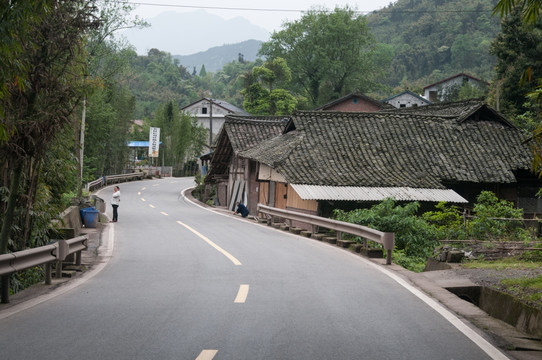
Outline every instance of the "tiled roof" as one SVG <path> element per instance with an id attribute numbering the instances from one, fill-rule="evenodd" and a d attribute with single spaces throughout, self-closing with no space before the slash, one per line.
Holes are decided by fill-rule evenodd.
<path id="1" fill-rule="evenodd" d="M 281 134 L 289 118 L 282 116 L 239 116 L 227 115 L 226 120 L 223 126 L 223 131 L 226 132 L 233 149 L 236 153 L 250 148 L 271 137 Z"/>
<path id="2" fill-rule="evenodd" d="M 359 93 L 351 93 L 340 98 L 332 101 L 319 107 L 313 110 L 320 111 L 327 110 L 332 107 L 336 105 L 344 102 L 354 98 L 358 98 L 372 104 L 378 108 L 383 109 L 389 109 L 394 108 L 388 104 L 374 99 L 366 95 Z"/>
<path id="3" fill-rule="evenodd" d="M 434 114 L 426 115 L 420 112 L 400 111 L 371 113 L 319 112 L 300 112 L 293 114 L 289 128 L 294 130 L 266 141 L 240 154 L 271 166 L 293 184 L 343 186 L 386 187 L 400 187 L 444 189 L 446 183 L 464 182 L 485 183 L 515 183 L 514 170 L 530 168 L 532 157 L 527 145 L 522 143 L 523 135 L 519 130 L 499 120 L 479 119 L 464 116 L 470 111 L 448 110 L 449 115 L 438 116 Z"/>
<path id="4" fill-rule="evenodd" d="M 421 107 L 415 107 L 386 110 L 382 110 L 385 111 L 400 112 L 406 114 L 418 114 L 431 116 L 456 118 L 459 123 L 470 119 L 478 120 L 497 121 L 512 127 L 514 127 L 504 116 L 482 101 L 475 99 L 471 99 L 457 102 L 434 103 Z"/>
<path id="5" fill-rule="evenodd" d="M 211 169 L 207 177 L 211 180 L 213 176 L 226 176 L 229 163 L 233 155 L 245 150 L 249 149 L 265 140 L 278 135 L 282 133 L 289 119 L 282 116 L 245 116 L 227 115 L 224 123 L 216 139 L 216 146 L 211 163 Z"/>

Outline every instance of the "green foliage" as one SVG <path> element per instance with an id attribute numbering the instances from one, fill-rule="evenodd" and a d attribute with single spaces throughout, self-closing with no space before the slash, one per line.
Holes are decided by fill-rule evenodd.
<path id="1" fill-rule="evenodd" d="M 426 257 L 413 256 L 409 256 L 405 255 L 405 250 L 394 250 L 392 253 L 392 262 L 397 264 L 411 271 L 416 272 L 421 272 L 425 269 L 427 261 Z"/>
<path id="2" fill-rule="evenodd" d="M 495 78 L 493 89 L 495 96 L 499 96 L 500 110 L 511 118 L 529 111 L 539 111 L 539 107 L 526 101 L 527 94 L 536 89 L 537 83 L 533 81 L 520 82 L 526 70 L 531 74 L 539 76 L 542 71 L 542 59 L 540 55 L 542 51 L 542 20 L 538 20 L 534 25 L 527 25 L 520 21 L 521 14 L 517 11 L 513 11 L 507 18 L 502 19 L 501 31 L 491 44 L 490 52 L 497 57 L 497 63 L 495 69 Z"/>
<path id="3" fill-rule="evenodd" d="M 313 8 L 304 14 L 301 19 L 291 22 L 286 22 L 283 26 L 283 30 L 273 33 L 270 41 L 262 44 L 260 55 L 265 55 L 268 59 L 283 58 L 287 62 L 292 74 L 292 89 L 296 94 L 309 98 L 311 106 L 323 104 L 356 90 L 363 92 L 368 92 L 378 87 L 378 77 L 384 75 L 380 70 L 385 64 L 375 63 L 374 52 L 375 43 L 367 27 L 365 18 L 347 6 L 343 8 L 336 8 L 331 12 L 324 9 Z"/>
<path id="4" fill-rule="evenodd" d="M 493 8 L 494 0 L 468 0 L 446 1 L 424 0 L 397 0 L 381 10 L 368 15 L 367 22 L 377 42 L 392 46 L 393 59 L 388 70 L 389 76 L 386 80 L 390 86 L 396 87 L 406 80 L 409 88 L 422 87 L 458 73 L 467 72 L 475 74 L 479 78 L 492 79 L 495 58 L 487 52 L 490 43 L 499 31 L 499 19 L 488 14 Z M 436 78 L 431 75 L 436 69 L 441 74 Z"/>
<path id="5" fill-rule="evenodd" d="M 246 88 L 240 92 L 245 98 L 243 105 L 244 109 L 249 112 L 256 115 L 283 115 L 290 114 L 296 109 L 297 101 L 288 90 L 273 87 L 277 83 L 287 86 L 291 79 L 291 72 L 284 59 L 279 57 L 269 61 L 260 66 L 253 67 L 252 72 L 244 75 Z"/>
<path id="6" fill-rule="evenodd" d="M 45 273 L 42 266 L 38 266 L 36 267 L 30 268 L 23 271 L 17 272 L 10 275 L 10 294 L 12 295 L 21 291 L 37 283 L 44 281 L 45 277 Z"/>
<path id="7" fill-rule="evenodd" d="M 153 126 L 161 129 L 160 133 L 162 144 L 161 150 L 163 154 L 164 163 L 174 167 L 175 171 L 182 170 L 186 162 L 193 160 L 200 154 L 205 140 L 206 130 L 197 123 L 197 119 L 186 114 L 182 114 L 174 102 L 170 101 L 161 106 L 157 111 L 155 118 L 153 120 Z"/>
<path id="8" fill-rule="evenodd" d="M 450 205 L 445 202 L 439 202 L 435 207 L 435 211 L 429 211 L 422 214 L 422 218 L 429 224 L 434 226 L 436 229 L 437 239 L 466 239 L 467 236 L 461 209 L 454 205 Z"/>
<path id="9" fill-rule="evenodd" d="M 192 192 L 192 195 L 200 201 L 204 201 L 203 200 L 205 185 L 205 175 L 201 175 L 201 173 L 197 173 L 195 177 L 196 186 Z"/>
<path id="10" fill-rule="evenodd" d="M 498 199 L 493 192 L 484 191 L 479 194 L 473 209 L 474 217 L 469 226 L 470 235 L 477 239 L 483 240 L 487 239 L 492 240 L 500 240 L 504 239 L 519 240 L 529 240 L 530 236 L 528 230 L 524 229 L 522 221 L 511 221 L 495 220 L 494 218 L 523 219 L 523 210 L 515 208 L 514 204 L 508 201 Z"/>
<path id="11" fill-rule="evenodd" d="M 406 256 L 419 257 L 425 258 L 430 255 L 437 244 L 437 235 L 435 229 L 424 220 L 416 216 L 419 206 L 418 202 L 408 203 L 403 206 L 397 205 L 393 199 L 389 198 L 378 204 L 368 209 L 357 209 L 349 212 L 345 212 L 341 210 L 334 210 L 334 216 L 337 220 L 349 222 L 373 228 L 382 231 L 395 233 L 395 239 L 396 249 L 403 250 Z"/>

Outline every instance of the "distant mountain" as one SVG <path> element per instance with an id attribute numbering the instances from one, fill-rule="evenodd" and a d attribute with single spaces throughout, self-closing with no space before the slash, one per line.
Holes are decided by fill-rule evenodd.
<path id="1" fill-rule="evenodd" d="M 252 61 L 256 60 L 262 41 L 256 40 L 248 40 L 238 43 L 219 46 L 211 48 L 205 51 L 190 55 L 172 55 L 173 58 L 178 60 L 180 64 L 187 68 L 190 73 L 195 69 L 198 74 L 203 64 L 207 72 L 215 72 L 221 69 L 226 64 L 232 61 L 237 61 L 239 58 L 239 54 L 242 54 L 245 61 Z"/>
<path id="2" fill-rule="evenodd" d="M 211 14 L 203 10 L 181 13 L 171 11 L 161 13 L 154 18 L 144 19 L 152 26 L 142 29 L 128 29 L 121 32 L 134 47 L 139 55 L 146 55 L 150 49 L 154 48 L 171 54 L 184 55 L 194 54 L 218 46 L 243 42 L 248 38 L 263 41 L 267 41 L 270 37 L 270 33 L 265 29 L 251 23 L 246 18 L 238 17 L 226 20 L 217 15 Z"/>

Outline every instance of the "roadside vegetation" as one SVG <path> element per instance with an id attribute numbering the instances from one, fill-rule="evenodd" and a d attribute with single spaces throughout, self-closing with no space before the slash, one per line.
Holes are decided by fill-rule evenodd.
<path id="1" fill-rule="evenodd" d="M 494 193 L 485 190 L 477 197 L 477 201 L 472 208 L 471 215 L 467 215 L 462 209 L 454 205 L 443 203 L 436 205 L 434 210 L 420 213 L 420 206 L 418 202 L 399 204 L 393 199 L 387 199 L 380 203 L 369 208 L 357 209 L 352 211 L 334 210 L 334 219 L 370 227 L 385 232 L 394 232 L 396 246 L 392 256 L 395 263 L 413 271 L 423 271 L 428 257 L 434 256 L 442 246 L 441 241 L 460 240 L 471 240 L 476 243 L 484 242 L 484 246 L 491 247 L 491 243 L 519 242 L 542 248 L 542 243 L 533 230 L 525 227 L 523 221 L 519 220 L 523 218 L 523 210 L 515 208 L 513 203 L 498 199 Z M 463 248 L 468 252 L 470 242 L 459 242 L 458 247 Z M 524 257 L 516 260 L 533 261 L 525 253 Z M 357 237 L 353 241 L 361 242 L 361 238 Z M 477 260 L 483 260 L 482 254 Z"/>

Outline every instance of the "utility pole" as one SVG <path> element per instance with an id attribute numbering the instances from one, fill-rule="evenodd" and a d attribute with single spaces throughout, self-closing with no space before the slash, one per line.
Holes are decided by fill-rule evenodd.
<path id="1" fill-rule="evenodd" d="M 210 109 L 209 114 L 209 126 L 210 130 L 209 141 L 209 148 L 210 150 L 212 146 L 213 132 L 212 122 L 213 120 L 212 105 L 213 101 L 211 97 L 210 99 L 209 104 L 210 105 L 209 108 Z"/>
<path id="2" fill-rule="evenodd" d="M 79 174 L 78 178 L 79 182 L 77 198 L 82 198 L 82 192 L 83 170 L 84 148 L 85 125 L 86 119 L 86 95 L 83 100 L 83 106 L 81 123 L 80 136 L 80 141 L 79 164 Z"/>

